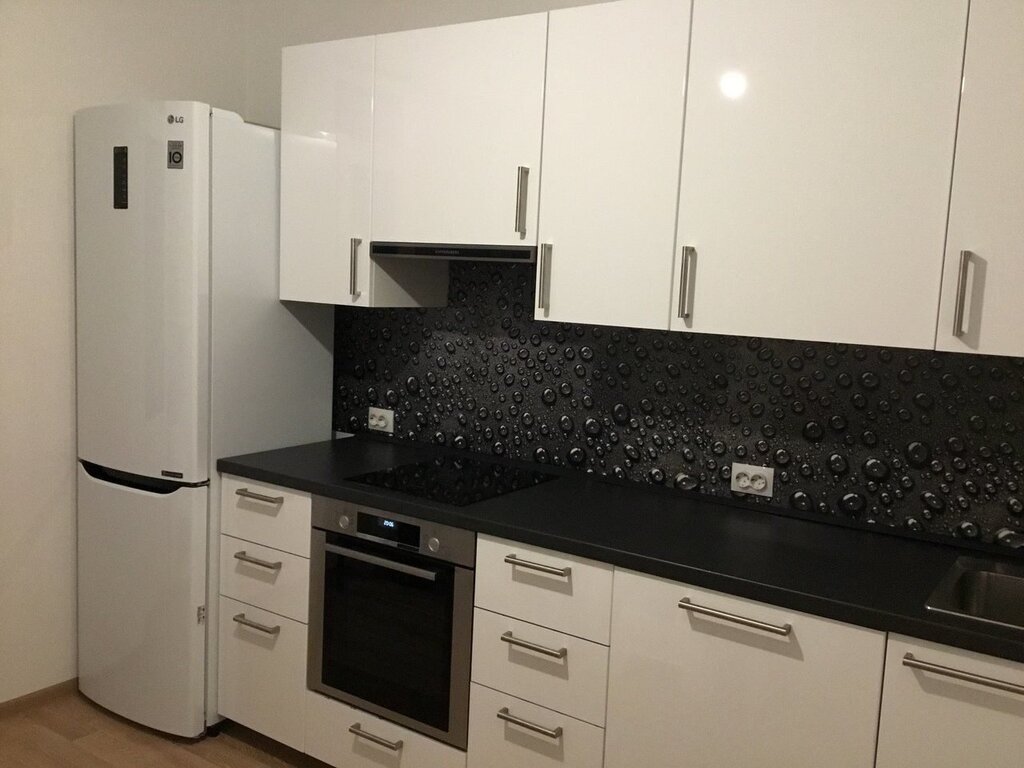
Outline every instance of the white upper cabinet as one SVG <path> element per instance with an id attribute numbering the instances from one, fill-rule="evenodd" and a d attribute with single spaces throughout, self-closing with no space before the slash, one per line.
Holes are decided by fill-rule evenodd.
<path id="1" fill-rule="evenodd" d="M 285 48 L 282 52 L 282 99 L 280 299 L 366 307 L 394 306 L 399 307 L 444 305 L 447 297 L 447 265 L 443 262 L 428 263 L 392 260 L 371 261 L 369 254 L 371 231 L 371 180 L 374 84 L 374 37 L 364 37 Z"/>
<path id="2" fill-rule="evenodd" d="M 527 246 L 536 244 L 537 201 L 544 92 L 546 14 L 535 14 L 381 35 L 376 38 L 372 191 L 372 240 L 390 242 L 445 243 Z"/>
<path id="3" fill-rule="evenodd" d="M 671 291 L 668 281 L 672 267 L 686 75 L 690 4 L 679 0 L 624 0 L 550 12 L 541 186 L 540 241 L 543 245 L 538 268 L 537 319 L 666 329 L 669 323 Z"/>
<path id="4" fill-rule="evenodd" d="M 933 346 L 967 13 L 967 0 L 860 0 L 854 3 L 825 3 L 815 0 L 694 0 L 680 193 L 672 327 L 677 330 L 929 348 Z"/>
<path id="5" fill-rule="evenodd" d="M 972 0 L 969 23 L 941 301 L 935 347 L 940 350 L 1024 356 L 1024 305 L 1019 297 L 1024 280 L 1024 75 L 1024 4 L 1019 0 Z"/>
<path id="6" fill-rule="evenodd" d="M 353 269 L 351 258 L 368 252 L 370 232 L 371 168 L 374 37 L 365 37 L 282 49 L 281 299 L 368 306 L 369 270 Z"/>

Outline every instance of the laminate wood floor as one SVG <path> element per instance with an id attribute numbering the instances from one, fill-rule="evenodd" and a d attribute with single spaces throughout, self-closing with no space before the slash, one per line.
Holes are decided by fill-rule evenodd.
<path id="1" fill-rule="evenodd" d="M 0 768 L 323 768 L 324 764 L 287 748 L 233 723 L 227 723 L 218 736 L 192 740 L 169 737 L 133 724 L 94 705 L 75 691 L 65 690 L 5 711 L 0 708 Z"/>

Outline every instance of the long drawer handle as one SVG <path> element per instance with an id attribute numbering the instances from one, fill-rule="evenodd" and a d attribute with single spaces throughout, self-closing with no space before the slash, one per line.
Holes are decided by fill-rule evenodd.
<path id="1" fill-rule="evenodd" d="M 564 659 L 567 655 L 567 648 L 553 649 L 528 641 L 514 637 L 512 631 L 507 631 L 501 635 L 500 640 L 511 645 L 533 651 L 553 658 Z"/>
<path id="2" fill-rule="evenodd" d="M 689 612 L 710 616 L 751 628 L 782 636 L 788 636 L 792 631 L 792 624 L 776 625 L 763 622 L 700 605 L 691 602 L 690 598 L 684 597 L 678 602 L 678 607 Z"/>
<path id="3" fill-rule="evenodd" d="M 968 682 L 1014 694 L 1024 696 L 1024 686 L 1019 685 L 996 679 L 916 659 L 913 654 L 908 652 L 904 656 L 902 662 L 904 666 L 963 681 Z"/>
<path id="4" fill-rule="evenodd" d="M 233 555 L 234 559 L 271 570 L 277 571 L 281 570 L 283 564 L 280 560 L 272 562 L 248 555 L 245 550 L 237 552 Z"/>
<path id="5" fill-rule="evenodd" d="M 970 263 L 971 251 L 967 250 L 961 250 L 960 255 L 956 293 L 956 298 L 954 310 L 953 331 L 954 337 L 961 337 L 966 333 L 963 326 L 964 321 L 966 298 L 968 269 Z"/>
<path id="6" fill-rule="evenodd" d="M 504 721 L 541 735 L 554 739 L 560 739 L 564 729 L 560 726 L 550 729 L 527 720 L 520 718 L 510 713 L 508 707 L 502 707 L 496 714 L 497 718 Z"/>
<path id="7" fill-rule="evenodd" d="M 568 566 L 560 568 L 530 561 L 521 559 L 513 553 L 504 557 L 504 562 L 519 567 L 565 578 L 568 578 L 571 574 L 571 567 Z"/>
<path id="8" fill-rule="evenodd" d="M 683 246 L 681 254 L 681 263 L 679 296 L 677 318 L 685 320 L 691 318 L 691 309 L 689 303 L 690 273 L 691 267 L 691 258 L 695 253 L 695 249 L 691 246 Z"/>
<path id="9" fill-rule="evenodd" d="M 282 626 L 278 625 L 272 627 L 258 622 L 253 621 L 247 618 L 243 612 L 233 617 L 233 621 L 237 623 L 269 635 L 275 636 L 279 634 Z"/>
<path id="10" fill-rule="evenodd" d="M 392 742 L 362 729 L 361 724 L 357 722 L 350 726 L 348 730 L 353 735 L 366 740 L 395 752 L 400 751 L 403 747 L 403 740 L 399 740 Z"/>
<path id="11" fill-rule="evenodd" d="M 540 247 L 539 258 L 537 268 L 538 273 L 537 302 L 537 308 L 546 312 L 550 309 L 549 302 L 550 265 L 553 247 L 552 243 L 542 243 Z"/>
<path id="12" fill-rule="evenodd" d="M 258 493 L 251 491 L 247 488 L 240 488 L 235 491 L 237 496 L 270 504 L 279 505 L 284 503 L 284 496 L 271 496 Z"/>

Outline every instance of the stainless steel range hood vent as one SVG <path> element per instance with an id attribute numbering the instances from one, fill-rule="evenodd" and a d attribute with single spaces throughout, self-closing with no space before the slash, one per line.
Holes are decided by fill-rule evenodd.
<path id="1" fill-rule="evenodd" d="M 409 259 L 496 262 L 518 262 L 531 263 L 536 260 L 536 246 L 513 246 L 427 243 L 381 242 L 373 241 L 370 246 L 371 257 L 405 258 Z"/>

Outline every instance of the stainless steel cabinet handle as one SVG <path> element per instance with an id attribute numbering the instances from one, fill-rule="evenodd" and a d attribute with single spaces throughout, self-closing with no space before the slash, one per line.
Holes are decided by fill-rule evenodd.
<path id="1" fill-rule="evenodd" d="M 517 172 L 517 188 L 515 222 L 515 231 L 520 235 L 520 239 L 525 239 L 526 235 L 526 224 L 527 208 L 529 168 L 524 166 L 519 166 Z"/>
<path id="2" fill-rule="evenodd" d="M 905 653 L 902 662 L 904 666 L 963 681 L 968 682 L 1014 694 L 1024 696 L 1024 686 L 1019 685 L 988 677 L 979 675 L 916 659 L 912 653 Z"/>
<path id="3" fill-rule="evenodd" d="M 504 721 L 541 735 L 554 739 L 561 738 L 563 730 L 561 726 L 551 729 L 545 727 L 512 715 L 507 707 L 503 707 L 496 714 L 497 718 Z"/>
<path id="4" fill-rule="evenodd" d="M 358 737 L 366 740 L 395 752 L 400 751 L 403 747 L 403 740 L 399 740 L 392 742 L 361 729 L 361 724 L 357 722 L 349 727 L 349 732 Z"/>
<path id="5" fill-rule="evenodd" d="M 234 559 L 271 570 L 278 571 L 282 568 L 282 561 L 276 561 L 273 562 L 250 556 L 244 551 L 240 551 L 233 554 Z"/>
<path id="6" fill-rule="evenodd" d="M 362 242 L 361 238 L 351 238 L 350 243 L 350 293 L 353 299 L 358 299 L 361 294 L 357 288 L 357 275 L 358 249 Z"/>
<path id="7" fill-rule="evenodd" d="M 968 268 L 970 263 L 971 251 L 967 250 L 961 250 L 960 255 L 956 293 L 956 301 L 954 310 L 953 333 L 954 337 L 962 337 L 965 332 L 963 325 L 964 321 L 967 285 L 967 278 Z"/>
<path id="8" fill-rule="evenodd" d="M 324 544 L 324 549 L 329 552 L 380 567 L 402 573 L 433 582 L 437 580 L 438 572 L 416 567 L 359 551 L 330 544 Z"/>
<path id="9" fill-rule="evenodd" d="M 233 621 L 247 627 L 251 628 L 269 635 L 275 636 L 279 634 L 281 629 L 281 625 L 270 626 L 247 619 L 244 613 L 240 613 L 233 617 Z"/>
<path id="10" fill-rule="evenodd" d="M 565 578 L 568 578 L 571 574 L 571 567 L 568 566 L 560 568 L 520 559 L 516 554 L 510 554 L 504 557 L 504 562 L 519 567 Z"/>
<path id="11" fill-rule="evenodd" d="M 691 257 L 695 254 L 695 249 L 691 246 L 683 246 L 681 254 L 681 262 L 679 295 L 677 315 L 680 319 L 689 319 L 691 315 L 691 309 L 689 305 L 689 275 L 691 267 Z"/>
<path id="12" fill-rule="evenodd" d="M 678 607 L 690 612 L 710 616 L 751 628 L 757 629 L 781 636 L 787 636 L 792 632 L 792 627 L 789 623 L 782 625 L 775 625 L 751 619 L 704 606 L 692 603 L 689 598 L 684 597 L 678 602 Z"/>
<path id="13" fill-rule="evenodd" d="M 249 499 L 277 505 L 283 504 L 284 498 L 283 496 L 270 496 L 250 491 L 246 488 L 236 489 L 236 495 Z"/>
<path id="14" fill-rule="evenodd" d="M 553 247 L 551 243 L 543 243 L 540 247 L 540 251 L 538 267 L 538 295 L 537 302 L 538 308 L 545 311 L 549 310 L 550 274 L 550 264 Z"/>
<path id="15" fill-rule="evenodd" d="M 557 650 L 514 637 L 512 631 L 507 631 L 500 636 L 500 640 L 513 646 L 519 647 L 539 653 L 554 658 L 562 659 L 567 657 L 567 648 L 563 647 Z"/>

